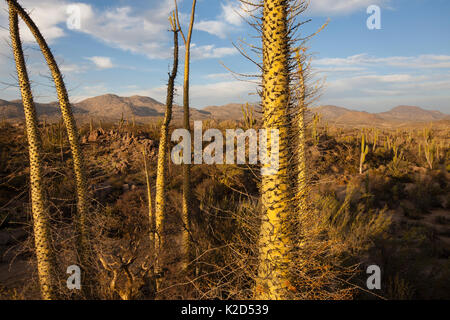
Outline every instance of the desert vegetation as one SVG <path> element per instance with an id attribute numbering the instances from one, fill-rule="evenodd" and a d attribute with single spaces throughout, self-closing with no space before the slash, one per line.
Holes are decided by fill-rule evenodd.
<path id="1" fill-rule="evenodd" d="M 450 252 L 449 181 L 450 169 L 449 126 L 433 122 L 400 127 L 342 125 L 325 121 L 319 110 L 310 108 L 322 88 L 311 70 L 308 40 L 318 34 L 298 36 L 307 1 L 268 0 L 252 3 L 242 1 L 251 12 L 250 21 L 260 35 L 260 63 L 241 52 L 260 67 L 261 106 L 239 106 L 240 118 L 225 120 L 210 118 L 203 122 L 203 130 L 216 129 L 225 136 L 228 129 L 278 129 L 279 170 L 263 175 L 266 164 L 173 164 L 170 151 L 177 142 L 169 139 L 173 131 L 182 127 L 192 133 L 189 103 L 190 47 L 197 2 L 193 0 L 189 28 L 186 36 L 180 25 L 177 8 L 169 18 L 173 41 L 173 59 L 167 85 L 167 98 L 163 115 L 147 119 L 123 116 L 115 120 L 94 118 L 76 124 L 61 73 L 43 37 L 26 12 L 16 0 L 7 0 L 10 11 L 10 33 L 26 122 L 2 120 L 0 127 L 0 299 L 293 299 L 420 299 L 449 298 Z M 60 121 L 38 120 L 18 29 L 19 18 L 24 21 L 35 37 L 52 73 L 61 112 Z M 183 118 L 173 119 L 175 81 L 179 72 L 179 34 L 185 46 L 183 89 Z M 381 289 L 369 290 L 366 285 L 368 265 L 379 265 L 383 272 Z M 80 265 L 82 273 L 82 291 L 67 288 L 67 267 Z M 272 156 L 274 135 L 263 137 Z M 211 144 L 203 141 L 201 147 L 205 150 Z"/>

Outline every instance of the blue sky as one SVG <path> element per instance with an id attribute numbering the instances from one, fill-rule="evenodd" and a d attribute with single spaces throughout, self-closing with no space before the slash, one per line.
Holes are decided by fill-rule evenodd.
<path id="1" fill-rule="evenodd" d="M 317 78 L 326 79 L 320 100 L 315 104 L 331 104 L 372 112 L 384 111 L 401 104 L 414 105 L 450 113 L 450 0 L 311 0 L 311 5 L 304 17 L 313 19 L 304 29 L 305 34 L 313 32 L 329 18 L 331 22 L 326 29 L 309 42 L 314 58 L 313 65 Z M 92 1 L 46 0 L 41 1 L 21 0 L 22 5 L 28 9 L 50 44 L 63 70 L 72 101 L 76 102 L 88 97 L 109 93 L 127 96 L 138 94 L 153 97 L 163 102 L 170 63 L 172 41 L 167 18 L 173 7 L 173 0 L 96 0 Z M 252 41 L 253 31 L 236 13 L 240 8 L 236 0 L 197 0 L 196 25 L 193 36 L 193 54 L 191 77 L 191 105 L 198 108 L 235 102 L 256 101 L 255 86 L 251 83 L 236 81 L 221 63 L 239 73 L 255 73 L 257 69 L 233 48 L 232 43 L 242 38 Z M 7 85 L 15 83 L 14 66 L 8 44 L 7 15 L 5 1 L 0 1 L 0 99 L 19 99 L 18 88 Z M 48 71 L 28 32 L 23 28 L 22 36 L 26 44 L 26 50 L 36 101 L 55 101 L 55 94 L 47 77 Z M 369 30 L 366 25 L 368 5 L 381 6 L 381 30 Z M 81 14 L 81 29 L 72 30 L 67 27 L 67 7 L 76 6 Z M 192 0 L 179 0 L 180 14 L 183 26 L 187 29 Z M 176 82 L 180 87 L 182 76 L 181 72 Z M 181 96 L 177 95 L 176 103 L 181 103 Z"/>

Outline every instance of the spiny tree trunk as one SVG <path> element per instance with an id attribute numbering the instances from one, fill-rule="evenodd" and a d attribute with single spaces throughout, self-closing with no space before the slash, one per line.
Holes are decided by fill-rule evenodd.
<path id="1" fill-rule="evenodd" d="M 297 61 L 298 71 L 299 91 L 298 104 L 297 124 L 297 142 L 296 144 L 297 148 L 296 152 L 297 158 L 297 170 L 296 199 L 297 214 L 304 214 L 308 212 L 307 196 L 309 189 L 307 178 L 306 149 L 306 127 L 305 123 L 306 99 L 305 68 L 304 69 L 300 49 L 297 49 Z"/>
<path id="2" fill-rule="evenodd" d="M 289 139 L 288 135 L 289 123 L 289 91 L 290 87 L 289 64 L 289 54 L 287 8 L 287 0 L 264 0 L 262 33 L 263 41 L 263 90 L 262 95 L 264 129 L 279 129 L 279 168 L 276 173 L 262 177 L 261 195 L 265 211 L 261 224 L 259 250 L 260 258 L 257 281 L 256 294 L 256 299 L 285 299 L 289 285 L 289 274 L 288 269 L 290 245 L 287 222 L 292 210 L 291 204 L 292 196 L 289 172 Z M 269 137 L 267 144 L 269 153 L 276 152 L 270 148 L 273 137 Z"/>
<path id="3" fill-rule="evenodd" d="M 67 91 L 60 70 L 50 49 L 35 23 L 21 6 L 14 0 L 7 0 L 10 6 L 13 6 L 17 12 L 26 24 L 34 36 L 42 52 L 51 72 L 57 92 L 60 108 L 62 112 L 64 122 L 66 127 L 73 159 L 73 164 L 75 176 L 77 200 L 78 217 L 77 222 L 78 244 L 78 252 L 81 266 L 86 270 L 89 252 L 87 252 L 87 242 L 86 217 L 88 213 L 88 196 L 83 154 L 81 149 L 79 133 L 71 108 Z"/>
<path id="4" fill-rule="evenodd" d="M 191 252 L 192 248 L 190 236 L 191 226 L 190 212 L 191 210 L 191 188 L 190 184 L 191 168 L 190 164 L 183 164 L 183 184 L 182 207 L 182 218 L 184 226 L 182 235 L 183 255 L 183 270 L 186 270 L 191 260 Z M 185 46 L 184 76 L 183 91 L 183 103 L 184 113 L 183 124 L 185 129 L 191 132 L 190 126 L 189 93 L 189 83 L 190 61 L 190 49 L 193 27 L 195 18 L 196 0 L 193 0 L 190 23 L 187 38 L 185 36 L 180 28 L 180 32 L 183 38 Z M 178 19 L 178 9 L 176 13 L 178 24 L 180 26 Z M 176 6 L 176 0 L 175 1 Z"/>
<path id="5" fill-rule="evenodd" d="M 39 279 L 42 297 L 47 300 L 56 299 L 55 268 L 51 244 L 49 213 L 45 204 L 43 181 L 42 146 L 41 138 L 39 133 L 37 117 L 24 57 L 19 31 L 17 12 L 15 6 L 11 5 L 12 1 L 9 1 L 9 19 L 11 40 L 22 98 L 24 109 L 29 149 L 30 169 L 31 195 L 33 218 L 33 223 L 35 244 Z"/>
<path id="6" fill-rule="evenodd" d="M 167 91 L 166 106 L 165 117 L 161 127 L 161 131 L 159 149 L 157 169 L 156 194 L 156 210 L 155 214 L 156 218 L 156 226 L 155 249 L 156 255 L 155 272 L 158 277 L 158 281 L 156 283 L 158 291 L 160 285 L 162 268 L 160 256 L 161 256 L 161 249 L 164 243 L 164 235 L 163 231 L 164 227 L 164 219 L 166 211 L 166 190 L 167 168 L 168 139 L 169 127 L 172 116 L 172 112 L 174 93 L 175 80 L 178 72 L 179 49 L 178 42 L 178 30 L 175 16 L 170 20 L 174 37 L 174 58 L 172 71 L 169 75 Z"/>
<path id="7" fill-rule="evenodd" d="M 153 212 L 152 200 L 151 185 L 149 173 L 149 170 L 147 162 L 147 153 L 145 147 L 143 147 L 142 154 L 143 154 L 144 168 L 146 181 L 147 191 L 148 208 L 149 220 L 150 231 L 149 233 L 150 243 L 154 245 L 155 237 L 155 218 Z"/>

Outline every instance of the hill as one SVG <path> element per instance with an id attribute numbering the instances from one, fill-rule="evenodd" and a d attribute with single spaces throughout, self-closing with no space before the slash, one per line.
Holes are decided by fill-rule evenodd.
<path id="1" fill-rule="evenodd" d="M 342 107 L 329 105 L 310 108 L 310 112 L 321 114 L 323 121 L 340 126 L 378 126 L 385 127 L 434 122 L 444 123 L 450 120 L 450 116 L 438 111 L 426 110 L 416 106 L 398 106 L 386 112 L 374 113 L 352 110 Z M 164 104 L 150 97 L 140 96 L 122 97 L 112 94 L 106 94 L 81 101 L 73 104 L 74 112 L 78 119 L 82 121 L 91 118 L 98 118 L 106 120 L 116 120 L 122 117 L 126 119 L 135 118 L 141 121 L 164 116 L 165 108 Z M 215 119 L 222 120 L 239 120 L 243 119 L 242 104 L 231 103 L 220 106 L 209 106 L 202 109 L 191 108 L 190 113 L 193 120 Z M 19 120 L 24 118 L 21 101 L 12 101 L 0 100 L 0 118 Z M 44 116 L 49 120 L 61 118 L 57 102 L 43 104 L 37 103 L 38 116 Z M 174 104 L 173 111 L 173 119 L 178 120 L 183 118 L 183 107 Z M 260 117 L 260 106 L 251 105 L 256 118 Z"/>

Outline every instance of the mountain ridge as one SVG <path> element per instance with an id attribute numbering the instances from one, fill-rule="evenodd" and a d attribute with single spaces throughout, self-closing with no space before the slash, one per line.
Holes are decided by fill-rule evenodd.
<path id="1" fill-rule="evenodd" d="M 343 107 L 331 105 L 310 107 L 309 112 L 320 113 L 324 121 L 337 125 L 355 125 L 353 126 L 415 123 L 436 122 L 450 120 L 450 116 L 439 111 L 429 110 L 416 106 L 399 105 L 388 111 L 376 113 L 354 110 Z M 165 108 L 164 104 L 150 97 L 136 95 L 129 97 L 123 97 L 113 94 L 106 94 L 82 100 L 72 104 L 76 118 L 101 118 L 110 120 L 124 118 L 156 118 L 164 116 Z M 222 106 L 208 106 L 202 109 L 191 108 L 190 113 L 193 120 L 215 119 L 220 120 L 243 120 L 242 104 L 236 103 L 230 103 Z M 0 99 L 0 118 L 18 120 L 23 119 L 23 110 L 21 100 L 9 101 Z M 48 118 L 59 117 L 59 107 L 57 101 L 48 103 L 36 103 L 38 116 L 44 116 Z M 181 119 L 183 115 L 183 107 L 174 104 L 173 109 L 173 120 Z M 255 112 L 255 118 L 260 116 L 260 107 L 255 105 L 249 105 Z"/>

